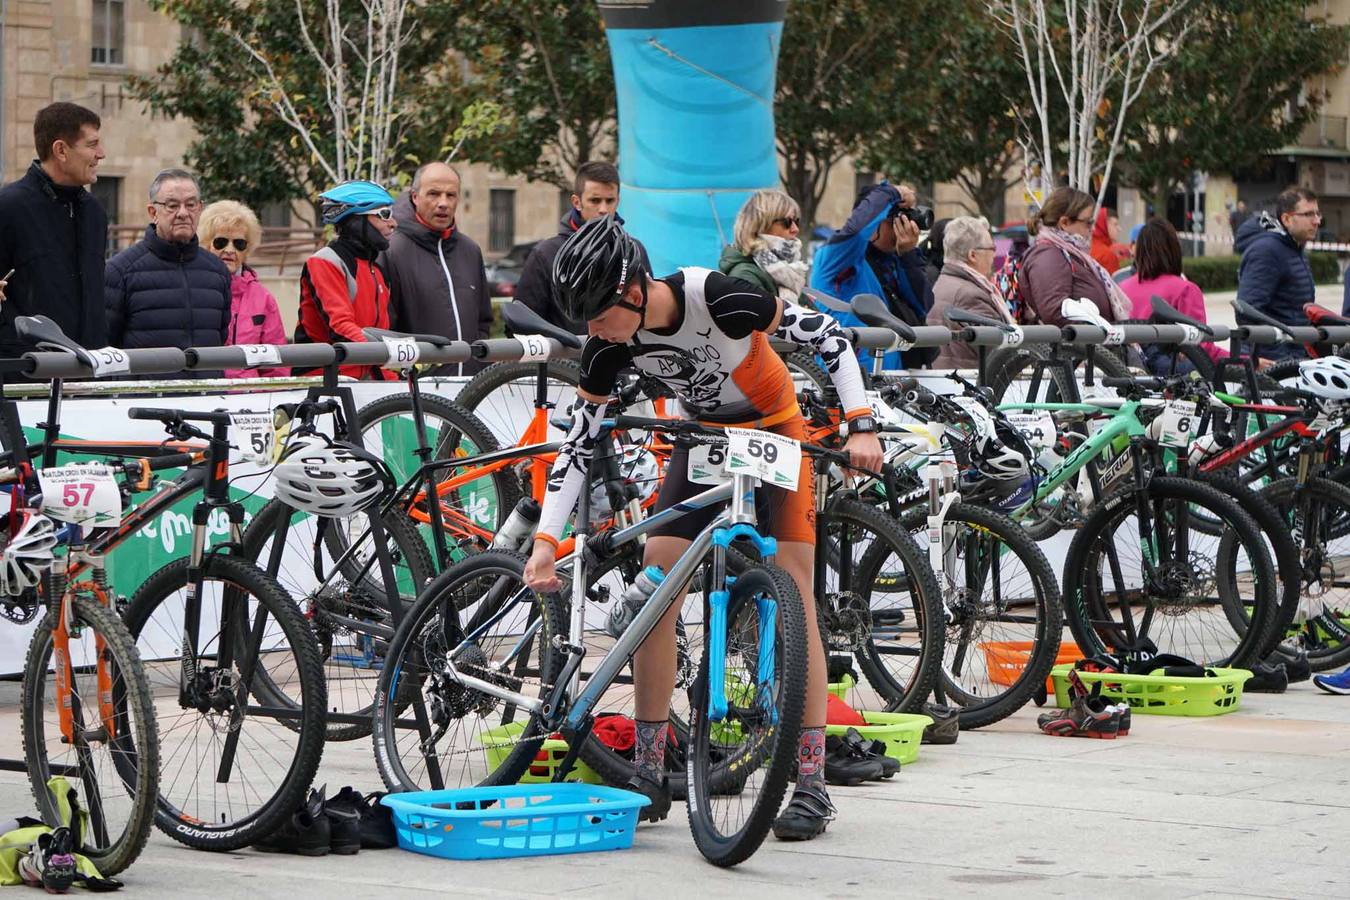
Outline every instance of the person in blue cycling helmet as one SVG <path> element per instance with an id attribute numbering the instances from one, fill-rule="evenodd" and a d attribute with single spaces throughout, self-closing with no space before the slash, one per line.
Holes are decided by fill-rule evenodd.
<path id="1" fill-rule="evenodd" d="M 295 335 L 296 343 L 363 342 L 366 327 L 389 328 L 390 292 L 387 276 L 376 259 L 389 245 L 388 239 L 397 227 L 393 217 L 393 198 L 383 187 L 368 181 L 349 181 L 319 194 L 323 223 L 336 226 L 337 237 L 307 260 L 301 276 L 300 320 Z M 382 378 L 387 374 L 377 366 L 342 366 L 341 373 L 359 378 Z"/>

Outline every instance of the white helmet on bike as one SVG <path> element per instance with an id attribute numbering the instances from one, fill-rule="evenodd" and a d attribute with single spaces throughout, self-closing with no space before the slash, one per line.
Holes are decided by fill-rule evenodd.
<path id="1" fill-rule="evenodd" d="M 53 522 L 46 516 L 25 508 L 16 514 L 16 525 L 10 534 L 0 536 L 4 543 L 0 556 L 0 594 L 9 597 L 19 596 L 26 590 L 36 587 L 43 573 L 52 566 L 57 539 Z"/>
<path id="2" fill-rule="evenodd" d="M 296 509 L 321 517 L 346 518 L 373 504 L 394 481 L 384 462 L 372 454 L 352 445 L 333 441 L 321 434 L 305 434 L 294 437 L 274 471 L 276 479 L 274 495 Z"/>
<path id="3" fill-rule="evenodd" d="M 1299 362 L 1299 371 L 1302 388 L 1322 398 L 1330 400 L 1350 400 L 1350 361 L 1336 356 L 1330 356 Z"/>

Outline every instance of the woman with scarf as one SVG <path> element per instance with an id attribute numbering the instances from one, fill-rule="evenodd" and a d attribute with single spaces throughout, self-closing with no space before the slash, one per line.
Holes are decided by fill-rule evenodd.
<path id="1" fill-rule="evenodd" d="M 934 286 L 935 303 L 927 316 L 926 324 L 946 327 L 945 313 L 950 309 L 957 308 L 1011 324 L 1012 318 L 1000 294 L 991 279 L 995 250 L 993 237 L 987 219 L 963 216 L 947 221 L 943 237 L 942 254 L 943 264 Z M 967 343 L 953 343 L 942 348 L 933 364 L 934 368 L 974 368 L 978 363 L 976 349 Z"/>
<path id="2" fill-rule="evenodd" d="M 1063 327 L 1069 323 L 1063 316 L 1061 308 L 1065 299 L 1089 299 L 1095 304 L 1101 316 L 1109 322 L 1120 322 L 1130 317 L 1132 303 L 1107 270 L 1090 255 L 1090 239 L 1096 217 L 1094 197 L 1070 187 L 1060 187 L 1051 193 L 1039 213 L 1028 224 L 1036 240 L 1023 258 L 1019 280 L 1019 289 L 1028 311 L 1039 323 Z"/>
<path id="3" fill-rule="evenodd" d="M 734 226 L 734 243 L 725 247 L 719 261 L 719 269 L 723 273 L 751 284 L 789 303 L 796 303 L 806 283 L 807 266 L 802 256 L 802 244 L 798 238 L 801 222 L 799 206 L 790 196 L 780 190 L 761 190 L 751 196 L 738 213 Z"/>
<path id="4" fill-rule="evenodd" d="M 1115 210 L 1108 207 L 1102 207 L 1098 212 L 1092 235 L 1090 253 L 1093 258 L 1114 276 L 1120 267 L 1122 262 L 1129 254 L 1129 247 L 1119 242 L 1120 228 L 1119 219 Z"/>

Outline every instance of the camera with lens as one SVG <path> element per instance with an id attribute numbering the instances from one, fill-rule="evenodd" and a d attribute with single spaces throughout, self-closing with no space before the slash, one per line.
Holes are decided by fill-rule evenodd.
<path id="1" fill-rule="evenodd" d="M 916 224 L 920 231 L 930 231 L 934 222 L 934 213 L 932 208 L 923 206 L 905 207 L 897 203 L 891 207 L 890 218 L 903 217 Z"/>

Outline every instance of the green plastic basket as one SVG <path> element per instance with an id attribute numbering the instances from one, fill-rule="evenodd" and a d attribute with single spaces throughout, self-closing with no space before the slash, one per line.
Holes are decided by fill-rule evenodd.
<path id="1" fill-rule="evenodd" d="M 826 734 L 843 736 L 851 726 L 867 739 L 882 741 L 886 747 L 886 754 L 905 765 L 915 762 L 918 757 L 924 729 L 933 723 L 932 717 L 916 714 L 859 711 L 861 716 L 868 724 L 864 726 L 826 725 Z"/>
<path id="2" fill-rule="evenodd" d="M 1141 675 L 1079 671 L 1079 675 L 1085 684 L 1102 683 L 1102 697 L 1115 702 L 1126 701 L 1134 713 L 1157 715 L 1197 717 L 1222 715 L 1236 711 L 1240 707 L 1243 685 L 1252 673 L 1244 669 L 1213 668 L 1213 677 L 1186 677 L 1157 674 Z M 1057 665 L 1052 672 L 1057 707 L 1066 708 L 1070 705 L 1067 675 L 1073 665 Z"/>
<path id="3" fill-rule="evenodd" d="M 523 784 L 551 782 L 568 751 L 568 742 L 555 738 L 549 738 L 544 740 L 534 760 L 518 781 Z M 525 722 L 511 723 L 487 730 L 478 737 L 483 746 L 487 765 L 490 771 L 495 771 L 510 753 L 524 729 Z M 603 784 L 603 778 L 578 758 L 564 781 L 591 784 Z"/>
<path id="4" fill-rule="evenodd" d="M 828 684 L 828 691 L 840 700 L 847 700 L 848 691 L 852 689 L 856 683 L 853 677 L 846 673 L 840 682 L 832 682 Z"/>

